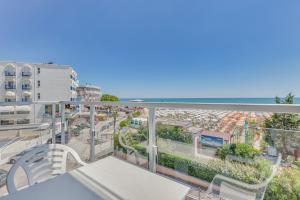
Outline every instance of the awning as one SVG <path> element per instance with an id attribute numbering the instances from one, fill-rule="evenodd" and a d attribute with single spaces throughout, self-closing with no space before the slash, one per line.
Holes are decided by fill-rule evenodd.
<path id="1" fill-rule="evenodd" d="M 16 111 L 23 111 L 30 112 L 31 108 L 30 106 L 17 106 L 16 109 Z"/>
<path id="2" fill-rule="evenodd" d="M 12 106 L 0 106 L 0 112 L 14 112 L 14 107 Z"/>
<path id="3" fill-rule="evenodd" d="M 31 96 L 31 92 L 27 91 L 25 91 L 24 93 L 23 91 L 23 96 Z"/>
<path id="4" fill-rule="evenodd" d="M 4 94 L 8 97 L 15 97 L 16 96 L 15 92 L 9 91 L 8 91 Z"/>

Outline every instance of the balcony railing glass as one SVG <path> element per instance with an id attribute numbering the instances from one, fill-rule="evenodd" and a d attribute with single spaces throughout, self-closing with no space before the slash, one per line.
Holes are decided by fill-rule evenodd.
<path id="1" fill-rule="evenodd" d="M 16 73 L 14 72 L 5 71 L 5 76 L 9 77 L 13 77 L 16 76 Z"/>
<path id="2" fill-rule="evenodd" d="M 31 102 L 33 100 L 29 97 L 23 97 L 22 100 L 22 102 Z"/>
<path id="3" fill-rule="evenodd" d="M 22 86 L 22 90 L 31 90 L 32 86 L 31 88 L 31 85 L 27 84 L 23 84 Z"/>
<path id="4" fill-rule="evenodd" d="M 5 89 L 16 89 L 16 85 L 5 85 Z"/>
<path id="5" fill-rule="evenodd" d="M 234 193 L 238 198 L 254 196 L 258 199 L 273 199 L 279 195 L 275 190 L 268 188 L 280 187 L 280 183 L 284 182 L 286 174 L 295 179 L 293 183 L 297 183 L 300 167 L 298 159 L 300 147 L 300 121 L 299 117 L 300 105 L 252 105 L 210 104 L 126 103 L 96 102 L 92 103 L 72 102 L 61 102 L 51 106 L 60 112 L 48 120 L 48 131 L 56 134 L 47 134 L 49 141 L 63 143 L 73 148 L 80 155 L 81 159 L 87 162 L 93 162 L 106 156 L 111 155 L 140 166 L 156 173 L 162 174 L 189 185 L 193 188 L 186 199 L 201 199 L 210 192 L 214 195 L 228 198 Z M 297 196 L 298 189 L 291 184 L 287 183 L 290 192 Z M 279 161 L 279 170 L 275 170 Z M 6 138 L 5 134 L 0 138 Z M 51 124 L 56 124 L 52 128 Z M 280 129 L 279 125 L 283 125 Z"/>
<path id="6" fill-rule="evenodd" d="M 32 73 L 30 72 L 22 72 L 22 77 L 31 77 L 32 75 Z"/>

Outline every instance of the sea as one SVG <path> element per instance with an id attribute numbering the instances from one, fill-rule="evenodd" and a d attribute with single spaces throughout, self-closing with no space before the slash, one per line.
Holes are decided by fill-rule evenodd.
<path id="1" fill-rule="evenodd" d="M 236 103 L 255 104 L 275 104 L 275 98 L 122 98 L 119 100 L 127 102 L 134 100 L 141 100 L 145 102 L 161 102 L 180 103 Z M 294 104 L 300 104 L 300 97 L 298 97 L 294 99 Z"/>

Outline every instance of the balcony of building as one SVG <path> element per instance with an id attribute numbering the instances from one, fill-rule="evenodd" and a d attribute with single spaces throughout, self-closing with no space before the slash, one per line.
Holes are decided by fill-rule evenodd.
<path id="1" fill-rule="evenodd" d="M 16 93 L 13 91 L 6 91 L 5 96 L 5 102 L 16 102 Z"/>
<path id="2" fill-rule="evenodd" d="M 22 81 L 22 90 L 25 91 L 31 90 L 32 88 L 31 80 L 25 80 L 27 79 L 23 80 Z"/>
<path id="3" fill-rule="evenodd" d="M 7 81 L 9 82 L 5 82 L 5 90 L 15 90 L 16 89 L 16 85 L 14 81 Z"/>
<path id="4" fill-rule="evenodd" d="M 22 88 L 23 92 L 25 90 L 31 90 L 32 89 L 31 84 L 22 84 Z"/>
<path id="5" fill-rule="evenodd" d="M 47 104 L 47 110 L 55 109 L 52 122 L 30 130 L 22 129 L 21 133 L 17 130 L 3 131 L 1 136 L 9 135 L 13 141 L 0 150 L 0 158 L 8 163 L 15 158 L 16 164 L 7 164 L 4 168 L 9 171 L 8 177 L 13 176 L 15 181 L 9 181 L 8 192 L 3 189 L 3 199 L 131 199 L 232 199 L 274 199 L 280 190 L 273 190 L 280 182 L 284 182 L 288 173 L 292 183 L 296 185 L 299 174 L 298 159 L 300 146 L 300 132 L 298 126 L 291 129 L 278 129 L 265 126 L 272 122 L 273 116 L 290 117 L 297 121 L 300 113 L 300 105 L 263 105 L 241 104 L 204 104 L 170 103 L 86 102 L 59 102 L 52 105 Z M 28 182 L 25 174 L 17 171 L 18 167 L 37 169 L 44 164 L 53 164 L 44 162 L 52 160 L 40 158 L 53 155 L 57 159 L 53 165 L 59 167 L 58 163 L 64 163 L 62 168 L 58 171 L 42 175 L 43 171 L 39 171 L 37 175 L 28 169 L 28 178 L 37 177 Z M 75 111 L 78 106 L 82 106 L 86 108 L 85 112 L 79 113 Z M 65 156 L 64 151 L 69 152 L 70 158 L 66 160 L 60 160 Z M 14 156 L 25 150 L 24 156 Z M 63 122 L 61 127 L 56 126 L 57 121 Z M 47 143 L 63 144 L 63 147 L 59 145 L 47 145 Z M 19 138 L 17 142 L 12 139 Z M 45 154 L 38 152 L 51 152 Z M 28 160 L 33 161 L 27 165 Z"/>
<path id="6" fill-rule="evenodd" d="M 32 73 L 27 71 L 23 71 L 25 72 L 22 72 L 22 77 L 31 77 L 32 75 Z"/>
<path id="7" fill-rule="evenodd" d="M 11 65 L 9 65 L 5 67 L 4 72 L 4 76 L 7 78 L 14 78 L 16 75 L 16 70 L 15 66 Z"/>
<path id="8" fill-rule="evenodd" d="M 31 92 L 27 91 L 25 91 L 24 93 L 23 91 L 22 98 L 22 102 L 31 102 L 32 100 L 31 96 L 32 96 Z"/>
<path id="9" fill-rule="evenodd" d="M 5 77 L 15 77 L 16 75 L 16 73 L 14 72 L 9 71 L 5 71 Z"/>
<path id="10" fill-rule="evenodd" d="M 32 67 L 30 66 L 24 66 L 22 69 L 22 77 L 25 78 L 30 78 L 32 75 Z"/>

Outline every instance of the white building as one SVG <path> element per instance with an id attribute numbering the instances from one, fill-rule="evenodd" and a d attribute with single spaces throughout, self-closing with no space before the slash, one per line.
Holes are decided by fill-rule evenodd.
<path id="1" fill-rule="evenodd" d="M 84 85 L 81 85 L 76 88 L 78 100 L 80 101 L 87 102 L 91 102 L 100 101 L 101 95 L 102 95 L 101 88 L 97 86 L 88 84 Z"/>
<path id="2" fill-rule="evenodd" d="M 138 128 L 142 126 L 146 126 L 148 121 L 147 118 L 132 118 L 131 123 L 131 127 L 136 128 Z"/>
<path id="3" fill-rule="evenodd" d="M 0 102 L 24 102 L 28 102 L 30 105 L 16 106 L 0 106 L 0 125 L 24 124 L 33 123 L 40 123 L 45 113 L 51 113 L 51 105 L 31 104 L 29 102 L 66 101 L 75 101 L 77 96 L 76 89 L 78 85 L 77 74 L 70 65 L 64 65 L 52 64 L 19 62 L 9 61 L 0 61 Z"/>

